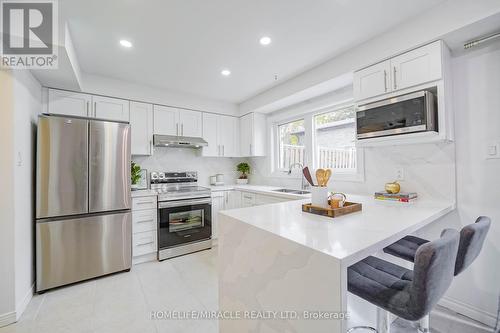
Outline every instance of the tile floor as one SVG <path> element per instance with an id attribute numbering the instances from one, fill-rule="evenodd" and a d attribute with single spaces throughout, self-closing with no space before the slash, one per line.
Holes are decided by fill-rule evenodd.
<path id="1" fill-rule="evenodd" d="M 210 333 L 219 331 L 217 322 L 208 320 L 150 320 L 151 311 L 187 310 L 204 311 L 217 309 L 218 290 L 216 266 L 217 248 L 160 262 L 153 262 L 137 265 L 128 273 L 121 273 L 58 289 L 34 296 L 19 322 L 0 329 L 0 333 L 20 332 L 25 333 L 70 333 L 111 333 L 115 332 L 126 333 L 168 333 L 173 332 L 192 333 Z M 435 316 L 430 321 L 436 323 L 433 332 L 452 332 L 456 333 L 491 332 L 476 325 L 454 324 L 448 314 Z M 393 324 L 394 332 L 417 332 L 404 322 L 400 321 Z"/>

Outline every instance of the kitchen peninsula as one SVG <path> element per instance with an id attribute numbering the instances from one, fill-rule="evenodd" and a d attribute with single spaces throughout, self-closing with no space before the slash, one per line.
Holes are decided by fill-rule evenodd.
<path id="1" fill-rule="evenodd" d="M 368 196 L 348 195 L 350 201 L 363 203 L 363 211 L 332 219 L 303 212 L 300 205 L 308 200 L 284 202 L 256 207 L 251 207 L 221 212 L 219 218 L 219 310 L 243 313 L 250 311 L 292 311 L 298 313 L 298 319 L 253 319 L 220 320 L 220 333 L 242 332 L 346 332 L 347 321 L 335 319 L 333 312 L 348 313 L 347 300 L 347 268 L 354 263 L 382 249 L 393 242 L 426 226 L 455 209 L 455 203 L 421 200 L 407 204 L 379 202 Z M 308 319 L 301 316 L 306 312 L 329 314 L 329 319 Z"/>

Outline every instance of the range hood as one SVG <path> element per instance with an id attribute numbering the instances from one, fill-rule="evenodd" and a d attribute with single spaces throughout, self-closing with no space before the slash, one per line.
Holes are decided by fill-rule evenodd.
<path id="1" fill-rule="evenodd" d="M 155 134 L 153 137 L 153 142 L 155 147 L 172 147 L 176 148 L 180 147 L 189 148 L 200 148 L 204 146 L 208 146 L 208 143 L 203 139 L 199 137 L 191 137 L 168 135 L 159 135 Z"/>

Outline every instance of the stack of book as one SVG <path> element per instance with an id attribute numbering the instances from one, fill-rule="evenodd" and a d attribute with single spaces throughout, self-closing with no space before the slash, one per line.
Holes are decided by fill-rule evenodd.
<path id="1" fill-rule="evenodd" d="M 375 192 L 375 196 L 374 194 L 375 199 L 379 200 L 383 200 L 401 202 L 411 202 L 417 199 L 417 193 L 411 192 L 413 193 L 402 192 L 395 194 L 393 194 L 385 192 Z"/>

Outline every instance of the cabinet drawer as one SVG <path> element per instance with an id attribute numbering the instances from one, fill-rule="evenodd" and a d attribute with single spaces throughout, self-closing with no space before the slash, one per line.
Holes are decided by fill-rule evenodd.
<path id="1" fill-rule="evenodd" d="M 142 197 L 132 198 L 132 209 L 133 211 L 140 210 L 144 210 L 157 209 L 157 197 L 155 196 L 150 196 L 146 197 Z"/>
<path id="2" fill-rule="evenodd" d="M 242 204 L 243 207 L 247 207 L 254 206 L 255 204 L 255 194 L 253 193 L 242 192 L 241 198 Z"/>
<path id="3" fill-rule="evenodd" d="M 143 255 L 156 252 L 157 250 L 157 235 L 156 231 L 149 231 L 145 232 L 137 233 L 132 236 L 132 247 L 133 245 L 132 252 L 134 257 Z"/>
<path id="4" fill-rule="evenodd" d="M 157 209 L 148 210 L 132 211 L 132 231 L 134 234 L 136 233 L 148 231 L 153 231 L 157 230 Z"/>

